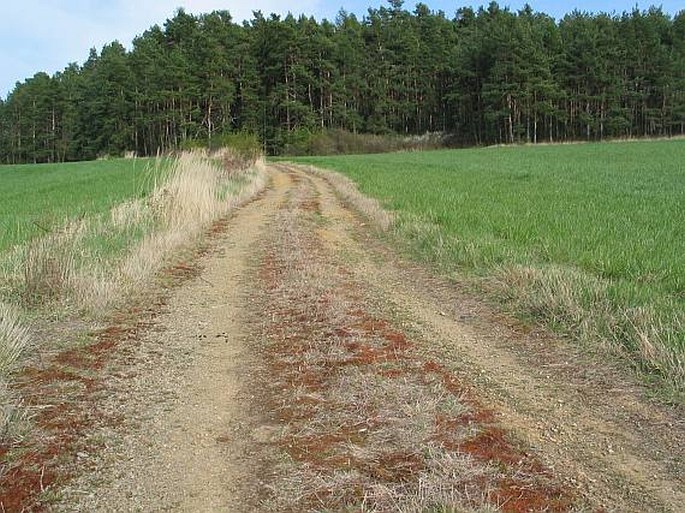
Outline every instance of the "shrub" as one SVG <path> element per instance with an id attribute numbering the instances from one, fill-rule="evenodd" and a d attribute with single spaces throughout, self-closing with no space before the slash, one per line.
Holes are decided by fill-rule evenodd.
<path id="1" fill-rule="evenodd" d="M 449 138 L 443 133 L 427 133 L 422 135 L 408 136 L 400 136 L 396 134 L 377 134 L 355 133 L 340 129 L 329 129 L 317 132 L 311 132 L 307 130 L 299 130 L 290 134 L 288 138 L 289 142 L 284 147 L 283 155 L 294 156 L 318 155 L 361 154 L 383 153 L 398 151 L 416 151 L 446 147 Z"/>

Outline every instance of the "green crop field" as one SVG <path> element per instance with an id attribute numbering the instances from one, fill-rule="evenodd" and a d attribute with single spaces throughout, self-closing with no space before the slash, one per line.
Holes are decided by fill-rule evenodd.
<path id="1" fill-rule="evenodd" d="M 445 272 L 464 277 L 525 313 L 541 318 L 594 344 L 598 339 L 629 354 L 637 364 L 681 387 L 685 379 L 685 166 L 685 140 L 666 141 L 512 147 L 376 155 L 301 158 L 296 161 L 341 171 L 358 183 L 361 191 L 378 199 L 397 214 L 396 231 L 417 256 L 430 260 Z"/>
<path id="2" fill-rule="evenodd" d="M 0 252 L 63 225 L 67 219 L 100 214 L 109 210 L 113 205 L 148 192 L 154 184 L 147 169 L 149 160 L 108 160 L 104 161 L 41 165 L 0 166 Z"/>

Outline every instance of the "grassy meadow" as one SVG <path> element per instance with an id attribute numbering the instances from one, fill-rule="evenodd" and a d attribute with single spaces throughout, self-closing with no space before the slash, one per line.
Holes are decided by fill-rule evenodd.
<path id="1" fill-rule="evenodd" d="M 635 364 L 682 392 L 685 381 L 685 140 L 486 148 L 463 150 L 297 159 L 301 163 L 337 170 L 354 180 L 362 192 L 379 199 L 397 215 L 395 230 L 416 255 L 437 265 L 443 272 L 464 277 L 494 297 L 516 308 L 520 314 L 533 316 L 577 337 L 590 348 L 617 349 L 631 358 Z"/>
<path id="2" fill-rule="evenodd" d="M 44 234 L 62 226 L 67 219 L 100 214 L 108 211 L 113 205 L 149 193 L 154 185 L 148 166 L 151 161 L 147 159 L 131 160 L 119 159 L 87 162 L 52 164 L 0 166 L 0 252 Z"/>

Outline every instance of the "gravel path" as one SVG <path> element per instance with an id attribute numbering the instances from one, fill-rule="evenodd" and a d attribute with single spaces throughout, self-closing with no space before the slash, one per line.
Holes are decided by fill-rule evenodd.
<path id="1" fill-rule="evenodd" d="M 255 439 L 260 437 L 250 405 L 254 398 L 249 388 L 251 354 L 246 351 L 243 313 L 245 309 L 248 269 L 252 264 L 254 248 L 268 222 L 283 200 L 290 179 L 278 174 L 268 194 L 238 211 L 223 234 L 217 250 L 204 257 L 200 276 L 176 291 L 151 330 L 141 337 L 135 347 L 112 365 L 120 368 L 119 379 L 109 381 L 103 409 L 123 414 L 124 423 L 116 428 L 104 427 L 88 435 L 95 441 L 107 439 L 106 449 L 91 457 L 89 472 L 72 481 L 62 492 L 62 498 L 55 511 L 256 511 L 261 469 L 255 453 Z"/>

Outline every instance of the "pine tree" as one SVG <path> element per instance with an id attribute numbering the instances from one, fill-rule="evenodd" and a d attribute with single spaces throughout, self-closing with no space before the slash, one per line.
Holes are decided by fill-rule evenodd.
<path id="1" fill-rule="evenodd" d="M 453 144 L 482 144 L 685 134 L 685 11 L 671 18 L 657 8 L 615 15 L 572 12 L 557 23 L 527 5 L 516 13 L 492 1 L 485 9 L 460 8 L 452 20 L 420 3 L 409 13 L 402 0 L 392 0 L 360 18 L 341 10 L 333 23 L 304 16 L 266 16 L 256 11 L 251 21 L 237 25 L 226 10 L 195 16 L 180 9 L 161 26 L 154 26 L 135 39 L 130 53 L 117 41 L 105 46 L 99 54 L 94 48 L 82 66 L 73 64 L 51 77 L 41 72 L 17 85 L 0 104 L 0 162 L 49 162 L 92 158 L 135 150 L 144 156 L 191 145 L 220 145 L 226 135 L 240 130 L 259 136 L 267 152 L 301 151 L 317 130 L 340 129 L 356 132 L 416 134 L 437 130 L 449 133 Z"/>

